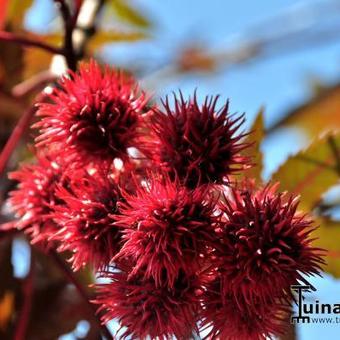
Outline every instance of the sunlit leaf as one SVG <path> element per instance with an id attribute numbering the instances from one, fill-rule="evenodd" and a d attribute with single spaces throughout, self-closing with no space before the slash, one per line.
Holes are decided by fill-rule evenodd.
<path id="1" fill-rule="evenodd" d="M 340 221 L 334 221 L 327 218 L 316 220 L 320 227 L 312 235 L 318 238 L 314 243 L 316 247 L 317 246 L 327 250 L 326 260 L 326 264 L 323 269 L 327 272 L 333 275 L 338 278 L 340 277 L 340 245 L 339 241 L 340 233 Z"/>
<path id="2" fill-rule="evenodd" d="M 42 50 L 36 49 L 27 49 L 26 51 L 25 49 L 24 60 L 25 67 L 24 72 L 24 78 L 26 79 L 37 74 L 38 73 L 45 70 L 48 70 L 53 56 L 49 53 Z"/>
<path id="3" fill-rule="evenodd" d="M 126 32 L 120 31 L 116 30 L 118 31 L 108 31 L 104 32 L 104 31 L 100 32 L 93 37 L 89 42 L 89 47 L 91 50 L 95 50 L 106 44 L 108 44 L 118 42 L 133 42 L 145 39 L 148 37 L 142 32 Z"/>
<path id="4" fill-rule="evenodd" d="M 326 191 L 338 182 L 339 174 L 336 165 L 336 156 L 332 148 L 331 144 L 335 144 L 340 149 L 340 134 L 336 135 L 327 135 L 322 138 L 315 140 L 309 147 L 293 156 L 289 157 L 287 161 L 273 174 L 272 179 L 280 182 L 280 189 L 288 191 L 297 195 L 301 195 L 301 207 L 308 211 L 312 209 Z"/>
<path id="5" fill-rule="evenodd" d="M 32 5 L 34 1 L 32 0 L 10 0 L 9 3 L 8 13 L 7 20 L 15 27 L 23 27 L 23 22 L 26 12 Z"/>
<path id="6" fill-rule="evenodd" d="M 107 4 L 109 4 L 111 9 L 113 9 L 116 15 L 122 20 L 126 22 L 142 28 L 149 28 L 151 25 L 150 21 L 143 15 L 140 13 L 134 8 L 133 8 L 131 4 L 124 0 L 112 0 Z"/>
<path id="7" fill-rule="evenodd" d="M 11 260 L 12 258 L 12 243 L 11 238 L 6 238 L 1 239 L 0 246 L 0 295 L 0 339 L 12 339 L 11 335 L 13 326 L 13 316 L 16 312 L 15 310 L 17 298 L 17 294 L 21 291 L 21 287 L 17 279 L 13 275 L 13 268 Z"/>
<path id="8" fill-rule="evenodd" d="M 7 327 L 8 323 L 14 311 L 14 293 L 10 291 L 6 291 L 4 296 L 0 299 L 0 329 L 4 332 Z"/>
<path id="9" fill-rule="evenodd" d="M 34 48 L 25 49 L 24 56 L 24 66 L 25 64 L 24 73 L 24 78 L 26 79 L 30 77 L 35 75 L 40 72 L 49 69 L 53 56 L 52 54 L 43 50 Z M 30 34 L 30 36 L 54 46 L 61 46 L 63 39 L 62 35 L 58 33 L 51 33 L 47 34 L 39 35 L 34 35 Z"/>
<path id="10" fill-rule="evenodd" d="M 38 39 L 55 46 L 61 46 L 63 42 L 63 34 L 59 32 L 53 32 L 55 33 L 39 34 L 40 35 L 35 34 L 36 39 Z"/>
<path id="11" fill-rule="evenodd" d="M 302 129 L 311 136 L 316 136 L 321 132 L 330 129 L 336 129 L 340 127 L 340 85 L 337 85 L 324 90 L 312 100 L 288 113 L 285 118 L 270 129 L 274 130 L 281 127 L 297 127 Z"/>
<path id="12" fill-rule="evenodd" d="M 262 153 L 260 149 L 261 143 L 264 137 L 264 127 L 263 112 L 263 108 L 261 108 L 257 115 L 255 120 L 250 130 L 251 133 L 245 138 L 244 142 L 252 145 L 241 153 L 243 155 L 251 158 L 251 160 L 254 166 L 242 172 L 242 176 L 246 178 L 254 178 L 259 184 L 261 181 L 261 174 L 263 167 L 263 157 Z"/>

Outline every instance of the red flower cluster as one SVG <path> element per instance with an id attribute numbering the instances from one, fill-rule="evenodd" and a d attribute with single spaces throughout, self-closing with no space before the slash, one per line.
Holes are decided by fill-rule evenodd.
<path id="1" fill-rule="evenodd" d="M 310 235 L 314 228 L 311 220 L 297 211 L 298 199 L 277 192 L 275 186 L 256 188 L 246 184 L 238 185 L 232 180 L 235 171 L 241 172 L 252 163 L 243 150 L 250 145 L 244 142 L 245 134 L 237 132 L 245 119 L 229 114 L 227 104 L 217 110 L 217 97 L 208 98 L 200 106 L 195 96 L 187 101 L 182 96 L 175 98 L 173 108 L 166 99 L 163 110 L 155 107 L 148 112 L 145 93 L 139 91 L 132 77 L 106 67 L 103 72 L 95 62 L 81 66 L 79 73 L 63 78 L 48 102 L 41 104 L 37 115 L 43 117 L 35 126 L 41 130 L 37 140 L 37 164 L 24 166 L 11 176 L 20 183 L 12 193 L 9 202 L 19 219 L 10 226 L 25 231 L 33 242 L 43 241 L 60 252 L 70 253 L 73 271 L 89 265 L 107 281 L 97 285 L 97 295 L 93 302 L 98 305 L 104 323 L 116 317 L 125 329 L 122 337 L 162 339 L 187 339 L 204 329 L 208 339 L 246 340 L 263 339 L 282 333 L 291 298 L 290 285 L 305 281 L 308 275 L 318 274 L 322 263 L 321 250 L 313 247 Z"/>
<path id="2" fill-rule="evenodd" d="M 222 213 L 218 234 L 220 243 L 216 250 L 218 260 L 215 279 L 207 288 L 204 300 L 204 323 L 212 326 L 211 333 L 213 339 L 216 335 L 227 339 L 265 339 L 271 334 L 278 334 L 283 332 L 283 320 L 287 315 L 289 302 L 292 298 L 290 286 L 302 281 L 308 284 L 304 276 L 318 274 L 322 263 L 322 250 L 312 246 L 312 240 L 309 235 L 314 229 L 311 221 L 307 216 L 297 212 L 298 200 L 292 196 L 288 196 L 277 192 L 275 186 L 267 186 L 257 190 L 248 184 L 238 190 L 232 189 L 230 194 L 219 205 L 219 209 Z M 227 322 L 225 316 L 232 314 L 231 319 L 243 317 L 243 330 L 244 336 L 240 337 L 238 326 L 240 322 L 233 323 Z"/>
<path id="3" fill-rule="evenodd" d="M 97 63 L 92 62 L 88 65 L 82 65 L 78 74 L 69 73 L 69 77 L 64 77 L 60 83 L 60 88 L 56 89 L 51 96 L 52 103 L 42 103 L 37 114 L 43 118 L 34 126 L 40 129 L 40 134 L 36 139 L 38 147 L 45 146 L 59 150 L 63 150 L 64 155 L 78 156 L 83 163 L 89 160 L 112 161 L 115 157 L 125 158 L 127 154 L 127 148 L 133 146 L 138 133 L 137 129 L 142 115 L 146 110 L 146 99 L 144 93 L 139 93 L 137 85 L 131 77 L 121 72 L 107 68 L 102 72 Z"/>
<path id="4" fill-rule="evenodd" d="M 246 167 L 250 161 L 239 153 L 249 145 L 239 142 L 245 135 L 236 133 L 245 120 L 241 116 L 234 118 L 228 113 L 228 101 L 220 110 L 216 109 L 218 97 L 207 98 L 201 107 L 197 102 L 196 95 L 186 102 L 181 94 L 180 99 L 175 98 L 174 109 L 171 109 L 168 99 L 163 103 L 165 111 L 156 108 L 150 123 L 151 135 L 146 137 L 144 152 L 149 158 L 153 160 L 156 166 L 170 173 L 172 177 L 177 176 L 188 186 L 193 188 L 199 185 L 211 183 L 223 183 L 227 176 Z"/>
<path id="5" fill-rule="evenodd" d="M 142 273 L 144 277 L 153 279 L 156 285 L 167 284 L 171 289 L 181 271 L 188 275 L 197 272 L 203 265 L 216 242 L 215 228 L 219 218 L 213 215 L 215 201 L 206 190 L 199 188 L 190 191 L 176 180 L 172 182 L 165 174 L 157 178 L 151 177 L 145 185 L 139 187 L 134 195 L 126 194 L 119 213 L 116 217 L 123 233 L 123 246 L 115 259 L 131 258 L 134 264 L 131 274 Z"/>
<path id="6" fill-rule="evenodd" d="M 86 171 L 78 171 L 78 173 L 72 175 L 73 179 L 72 184 L 69 188 L 59 187 L 56 194 L 58 198 L 65 203 L 55 207 L 53 216 L 54 222 L 61 228 L 50 238 L 59 241 L 59 251 L 70 251 L 74 253 L 71 259 L 74 270 L 77 270 L 84 266 L 89 264 L 98 270 L 107 266 L 118 250 L 121 237 L 118 228 L 114 226 L 115 219 L 112 217 L 118 211 L 118 203 L 121 198 L 119 187 L 117 183 L 106 172 L 95 168 L 91 168 Z"/>
<path id="7" fill-rule="evenodd" d="M 131 276 L 130 267 L 119 267 L 119 272 L 108 272 L 104 275 L 112 280 L 110 284 L 101 284 L 97 286 L 98 296 L 95 302 L 100 304 L 99 311 L 105 311 L 104 321 L 109 321 L 117 317 L 126 329 L 122 337 L 130 336 L 134 339 L 145 339 L 149 336 L 153 339 L 171 339 L 175 336 L 178 339 L 189 339 L 194 332 L 198 332 L 196 323 L 200 305 L 199 291 L 203 283 L 200 276 L 192 274 L 188 275 L 181 271 L 179 272 L 171 289 L 165 284 L 157 285 L 152 278 L 145 278 L 143 273 L 137 273 Z"/>
<path id="8" fill-rule="evenodd" d="M 53 210 L 53 208 L 61 204 L 61 200 L 56 196 L 56 190 L 59 184 L 67 188 L 68 182 L 66 178 L 67 168 L 65 160 L 55 155 L 47 155 L 38 153 L 36 156 L 37 160 L 37 164 L 26 164 L 22 166 L 20 170 L 10 173 L 10 178 L 19 182 L 18 189 L 10 192 L 10 203 L 15 214 L 18 219 L 2 227 L 5 228 L 14 228 L 22 230 L 30 236 L 32 243 L 39 243 L 45 245 L 49 237 L 57 230 L 57 226 L 54 222 L 51 214 Z"/>

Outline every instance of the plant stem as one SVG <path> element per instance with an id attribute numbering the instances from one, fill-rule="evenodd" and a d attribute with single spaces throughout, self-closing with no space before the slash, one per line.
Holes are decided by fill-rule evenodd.
<path id="1" fill-rule="evenodd" d="M 17 99 L 15 98 L 20 98 L 41 90 L 49 84 L 55 82 L 57 78 L 55 74 L 48 70 L 45 70 L 18 84 L 13 87 L 11 93 L 14 98 L 15 101 Z"/>
<path id="2" fill-rule="evenodd" d="M 16 328 L 14 336 L 14 340 L 25 340 L 26 338 L 27 327 L 29 322 L 32 306 L 33 286 L 34 264 L 33 254 L 31 252 L 30 268 L 29 272 L 23 283 L 23 303 L 22 307 L 17 324 L 17 328 Z"/>
<path id="3" fill-rule="evenodd" d="M 77 17 L 79 10 L 77 10 L 75 15 L 76 16 L 72 17 L 69 6 L 67 4 L 64 0 L 53 0 L 59 5 L 59 9 L 64 23 L 64 54 L 68 66 L 72 71 L 76 71 L 77 63 L 77 59 L 74 48 L 73 43 L 73 31 L 76 23 Z"/>
<path id="4" fill-rule="evenodd" d="M 34 47 L 42 49 L 53 54 L 64 54 L 63 50 L 59 48 L 50 45 L 41 41 L 36 40 L 25 37 L 8 32 L 2 31 L 0 31 L 0 40 L 5 41 L 16 43 L 27 47 Z"/>
<path id="5" fill-rule="evenodd" d="M 32 118 L 36 110 L 36 106 L 32 105 L 21 117 L 18 122 L 7 141 L 0 155 L 0 178 L 1 178 L 8 162 L 14 150 L 18 144 L 22 136 L 26 130 L 29 126 Z M 41 101 L 45 94 L 41 94 L 37 97 L 37 101 Z"/>
<path id="6" fill-rule="evenodd" d="M 101 323 L 97 316 L 96 310 L 94 306 L 90 301 L 90 299 L 87 292 L 83 285 L 79 282 L 72 271 L 62 258 L 54 251 L 50 249 L 49 254 L 50 255 L 61 270 L 68 279 L 76 288 L 81 296 L 87 304 L 92 312 L 97 322 L 101 329 L 104 336 L 108 339 L 112 339 L 112 337 L 111 333 L 106 326 Z"/>

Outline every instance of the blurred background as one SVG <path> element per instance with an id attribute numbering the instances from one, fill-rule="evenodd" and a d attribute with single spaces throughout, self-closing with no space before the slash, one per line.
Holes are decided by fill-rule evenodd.
<path id="1" fill-rule="evenodd" d="M 261 109 L 264 117 L 263 140 L 260 146 L 263 156 L 263 180 L 287 178 L 285 189 L 290 189 L 290 184 L 301 179 L 284 176 L 284 172 L 299 172 L 302 157 L 315 156 L 314 162 L 328 162 L 328 150 L 320 150 L 324 145 L 324 139 L 317 141 L 331 131 L 336 135 L 340 124 L 340 0 L 281 0 L 234 1 L 212 0 L 170 0 L 166 1 L 150 0 L 107 0 L 90 30 L 87 48 L 84 52 L 85 57 L 93 56 L 103 62 L 125 68 L 134 73 L 146 90 L 153 94 L 155 101 L 180 89 L 186 97 L 196 91 L 201 101 L 206 95 L 220 94 L 221 105 L 229 98 L 231 112 L 246 113 L 246 129 L 251 127 Z M 305 203 L 304 207 L 313 209 L 319 221 L 327 221 L 331 229 L 321 233 L 323 246 L 332 247 L 331 266 L 327 268 L 323 278 L 311 279 L 317 290 L 307 298 L 327 303 L 340 303 L 340 283 L 336 278 L 340 273 L 340 248 L 339 201 L 338 174 L 331 174 L 326 171 L 309 184 L 316 190 L 314 201 Z M 58 73 L 59 64 L 48 53 L 28 48 L 23 52 L 13 45 L 3 45 L 0 51 L 0 74 L 1 90 L 0 97 L 1 139 L 5 140 L 22 111 L 21 107 L 7 95 L 20 90 L 17 85 L 37 74 L 43 74 L 48 70 Z M 59 44 L 62 39 L 62 23 L 52 0 L 18 1 L 10 1 L 3 23 L 3 29 L 26 34 L 52 44 Z M 338 338 L 340 324 L 303 324 L 296 327 L 296 338 L 302 340 L 316 340 L 324 336 L 334 340 Z M 22 239 L 15 239 L 12 245 L 11 254 L 14 276 L 23 279 L 28 272 L 30 249 Z M 88 321 L 79 321 L 76 329 L 61 337 L 62 340 L 81 338 L 88 332 Z M 0 328 L 6 326 L 6 320 L 0 312 Z M 302 192 L 302 197 L 310 197 L 310 192 Z M 285 163 L 290 155 L 296 155 Z M 112 328 L 118 327 L 113 323 Z"/>

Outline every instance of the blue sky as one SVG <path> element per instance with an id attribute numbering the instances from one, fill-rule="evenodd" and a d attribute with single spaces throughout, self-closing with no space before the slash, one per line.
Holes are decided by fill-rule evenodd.
<path id="1" fill-rule="evenodd" d="M 310 0 L 297 1 L 289 0 L 259 0 L 255 1 L 243 0 L 234 1 L 218 0 L 136 0 L 132 2 L 151 18 L 155 26 L 152 40 L 134 44 L 120 44 L 106 48 L 103 53 L 104 59 L 113 64 L 132 64 L 147 60 L 155 63 L 156 68 L 160 65 L 166 65 L 176 53 L 178 49 L 189 41 L 199 41 L 210 50 L 232 47 L 245 40 L 283 30 L 306 25 L 314 20 L 329 24 L 340 17 L 340 10 L 335 1 L 325 0 L 320 1 Z M 295 53 L 283 53 L 276 56 L 230 69 L 222 70 L 212 77 L 194 76 L 177 78 L 165 83 L 154 83 L 152 90 L 157 98 L 180 88 L 186 94 L 191 94 L 197 87 L 199 96 L 209 94 L 221 94 L 222 100 L 231 99 L 231 111 L 246 112 L 249 125 L 260 106 L 265 105 L 265 122 L 270 125 L 290 109 L 303 102 L 311 95 L 309 80 L 315 77 L 327 83 L 332 83 L 338 80 L 340 72 L 340 40 L 307 49 L 300 49 L 297 44 Z M 286 129 L 269 138 L 263 145 L 265 156 L 265 173 L 266 177 L 291 153 L 296 151 L 308 141 L 296 131 Z M 27 18 L 27 26 L 34 30 L 50 28 L 52 15 L 45 15 L 52 1 L 48 0 L 38 0 L 35 7 Z M 299 327 L 300 340 L 317 340 L 324 336 L 333 339 L 338 338 L 340 324 L 332 327 L 327 325 L 304 325 Z M 329 275 L 324 278 L 315 280 L 318 298 L 334 303 L 340 295 L 340 284 Z M 323 6 L 334 3 L 333 11 L 323 11 Z M 284 13 L 292 13 L 283 19 L 276 19 Z M 264 28 L 260 23 L 270 21 Z M 303 16 L 298 12 L 304 10 Z M 307 4 L 311 10 L 306 10 Z"/>

